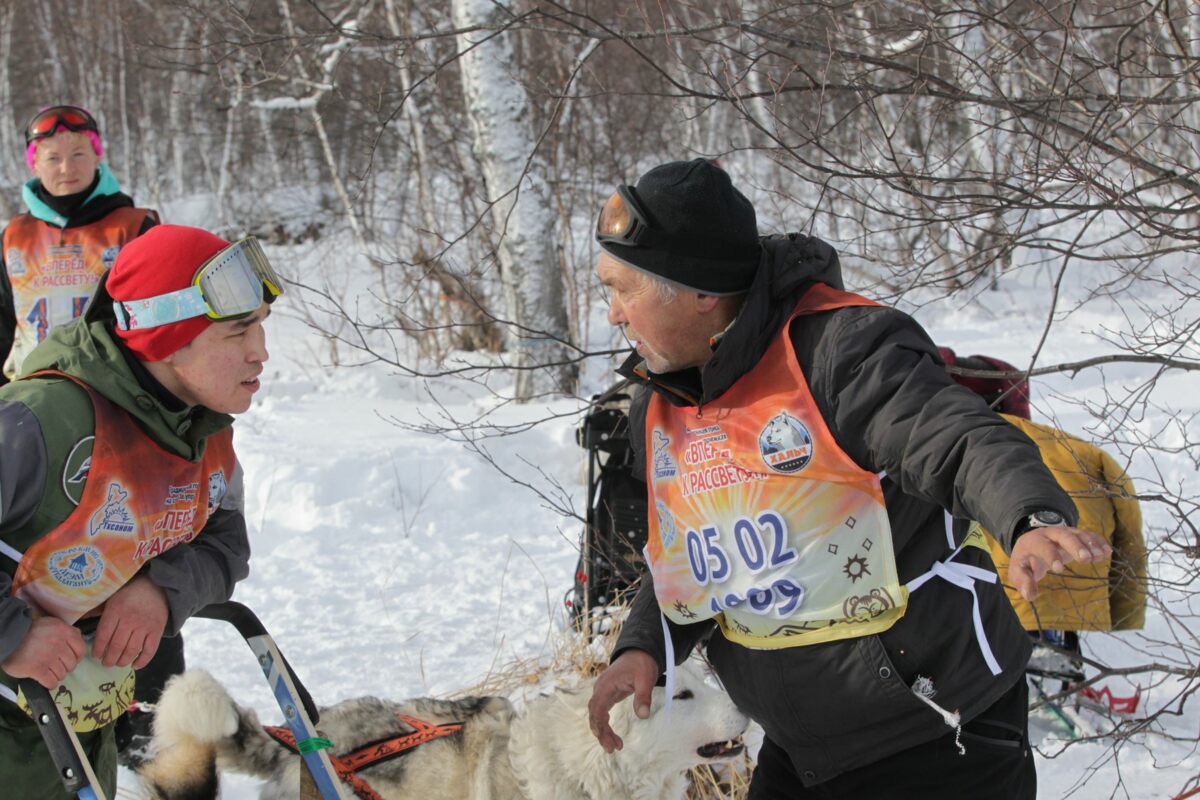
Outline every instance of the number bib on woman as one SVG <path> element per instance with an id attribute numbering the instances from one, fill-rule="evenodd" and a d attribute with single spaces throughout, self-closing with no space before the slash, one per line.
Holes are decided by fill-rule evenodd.
<path id="1" fill-rule="evenodd" d="M 788 333 L 792 317 L 847 306 L 876 305 L 870 301 L 817 283 L 803 298 L 759 363 L 721 396 L 702 407 L 675 407 L 657 395 L 650 401 L 645 428 L 651 506 L 648 553 L 658 601 L 665 616 L 681 624 L 715 617 L 727 639 L 754 648 L 790 647 L 876 633 L 893 625 L 904 613 L 908 594 L 898 581 L 890 527 L 878 476 L 857 466 L 838 446 L 822 418 L 801 372 Z"/>
<path id="2" fill-rule="evenodd" d="M 3 240 L 4 259 L 11 286 L 16 326 L 12 350 L 5 373 L 14 377 L 27 354 L 45 338 L 50 329 L 79 317 L 105 270 L 111 267 L 121 247 L 137 235 L 149 212 L 145 209 L 122 207 L 113 210 L 103 218 L 89 224 L 61 229 L 48 225 L 27 214 L 17 215 L 5 230 Z"/>

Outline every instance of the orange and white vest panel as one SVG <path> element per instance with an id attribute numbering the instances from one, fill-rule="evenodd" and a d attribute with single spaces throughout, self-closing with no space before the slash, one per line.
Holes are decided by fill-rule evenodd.
<path id="1" fill-rule="evenodd" d="M 14 576 L 13 592 L 40 613 L 50 614 L 71 623 L 95 611 L 151 559 L 198 536 L 224 496 L 235 465 L 231 427 L 208 438 L 203 457 L 194 462 L 165 451 L 144 433 L 129 415 L 82 383 L 95 407 L 95 432 L 91 454 L 72 480 L 86 480 L 76 509 L 57 527 L 25 550 Z"/>
<path id="2" fill-rule="evenodd" d="M 144 208 L 120 207 L 91 224 L 61 229 L 49 225 L 28 214 L 20 214 L 11 221 L 3 236 L 4 261 L 12 288 L 16 322 L 14 344 L 4 368 L 6 374 L 14 378 L 27 354 L 56 326 L 67 323 L 81 315 L 103 272 L 112 266 L 121 247 L 137 236 L 149 212 Z"/>
<path id="3" fill-rule="evenodd" d="M 878 475 L 860 468 L 838 446 L 821 415 L 800 369 L 788 332 L 791 319 L 800 314 L 856 305 L 876 305 L 871 301 L 817 283 L 802 299 L 758 364 L 720 397 L 701 407 L 676 407 L 655 394 L 648 407 L 646 431 L 650 516 L 647 554 L 661 611 L 677 624 L 715 618 L 727 639 L 754 648 L 792 647 L 886 631 L 905 613 L 908 593 L 898 580 L 890 526 Z"/>

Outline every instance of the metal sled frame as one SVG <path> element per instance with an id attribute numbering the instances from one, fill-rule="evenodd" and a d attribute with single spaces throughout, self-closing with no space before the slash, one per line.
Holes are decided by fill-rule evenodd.
<path id="1" fill-rule="evenodd" d="M 286 724 L 299 746 L 306 770 L 322 800 L 355 800 L 346 790 L 337 775 L 326 750 L 331 743 L 320 738 L 316 728 L 319 714 L 309 694 L 259 619 L 249 608 L 238 602 L 227 601 L 208 606 L 196 613 L 196 617 L 225 621 L 233 625 L 254 653 L 285 719 Z M 300 796 L 304 797 L 304 774 Z"/>
<path id="2" fill-rule="evenodd" d="M 633 382 L 624 379 L 602 393 L 593 396 L 588 412 L 576 433 L 576 443 L 587 452 L 587 496 L 584 525 L 579 540 L 580 557 L 576 568 L 575 585 L 564 595 L 564 603 L 570 610 L 571 619 L 579 631 L 589 640 L 607 630 L 612 607 L 593 607 L 593 596 L 598 576 L 594 572 L 597 557 L 608 559 L 612 571 L 620 568 L 611 558 L 611 547 L 601 547 L 597 540 L 597 528 L 604 470 L 604 454 L 611 458 L 615 456 L 614 443 L 627 438 L 628 417 L 626 412 L 609 409 L 611 424 L 597 424 L 598 413 L 606 410 L 606 406 L 619 398 L 629 398 Z M 627 605 L 630 598 L 625 598 L 621 605 Z"/>
<path id="3" fill-rule="evenodd" d="M 75 795 L 81 800 L 108 800 L 100 786 L 91 764 L 76 735 L 60 709 L 43 686 L 32 679 L 24 678 L 19 681 L 20 687 L 30 707 L 35 722 L 47 746 L 65 791 Z"/>

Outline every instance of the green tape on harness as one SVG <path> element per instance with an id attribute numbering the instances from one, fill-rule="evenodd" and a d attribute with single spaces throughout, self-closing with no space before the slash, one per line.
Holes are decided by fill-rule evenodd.
<path id="1" fill-rule="evenodd" d="M 318 751 L 324 749 L 332 748 L 333 744 L 330 740 L 320 737 L 311 737 L 297 742 L 297 748 L 300 754 L 306 754 Z"/>

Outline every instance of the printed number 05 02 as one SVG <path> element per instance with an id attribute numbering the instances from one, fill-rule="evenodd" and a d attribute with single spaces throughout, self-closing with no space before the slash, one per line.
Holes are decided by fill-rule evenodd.
<path id="1" fill-rule="evenodd" d="M 783 518 L 774 510 L 765 510 L 757 515 L 757 525 L 747 517 L 739 517 L 733 525 L 733 538 L 741 564 L 750 574 L 755 575 L 767 568 L 775 568 L 798 559 L 798 552 L 787 544 L 788 532 Z M 700 531 L 688 530 L 685 539 L 689 563 L 693 577 L 700 586 L 723 583 L 732 573 L 731 556 L 720 542 L 721 534 L 714 526 L 706 525 Z M 770 532 L 770 544 L 765 540 Z"/>

